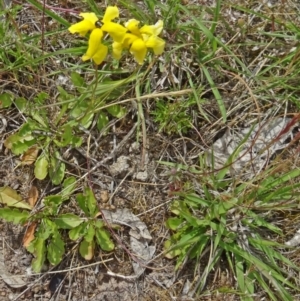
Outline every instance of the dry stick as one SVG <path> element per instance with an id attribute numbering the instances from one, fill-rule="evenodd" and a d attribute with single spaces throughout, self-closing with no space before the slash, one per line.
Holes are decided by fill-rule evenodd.
<path id="1" fill-rule="evenodd" d="M 143 140 L 142 147 L 141 161 L 140 166 L 143 171 L 144 169 L 146 152 L 147 137 L 145 120 L 142 103 L 140 99 L 139 83 L 136 86 L 136 94 L 138 105 L 138 111 L 141 124 L 142 128 L 142 142 Z"/>

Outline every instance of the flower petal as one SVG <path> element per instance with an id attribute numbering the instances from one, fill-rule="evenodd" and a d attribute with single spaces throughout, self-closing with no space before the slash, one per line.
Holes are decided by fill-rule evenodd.
<path id="1" fill-rule="evenodd" d="M 103 17 L 102 22 L 105 23 L 109 22 L 118 17 L 119 17 L 119 11 L 117 7 L 118 6 L 108 6 Z"/>
<path id="2" fill-rule="evenodd" d="M 156 36 L 150 36 L 148 40 L 145 43 L 147 48 L 152 48 L 154 52 L 155 55 L 159 55 L 163 53 L 165 45 L 165 41 L 162 39 Z"/>
<path id="3" fill-rule="evenodd" d="M 112 45 L 113 53 L 113 57 L 118 60 L 120 60 L 120 59 L 122 55 L 123 47 L 122 43 L 115 42 L 114 41 Z"/>
<path id="4" fill-rule="evenodd" d="M 83 17 L 84 20 L 87 20 L 94 24 L 99 20 L 95 13 L 82 13 L 78 14 L 82 17 Z"/>
<path id="5" fill-rule="evenodd" d="M 140 39 L 139 37 L 135 35 L 130 33 L 126 33 L 125 35 L 122 43 L 123 47 L 124 48 L 128 49 L 135 40 Z"/>
<path id="6" fill-rule="evenodd" d="M 84 20 L 72 25 L 67 29 L 73 34 L 75 33 L 79 33 L 80 35 L 85 36 L 87 32 L 96 28 L 95 24 L 88 20 Z"/>
<path id="7" fill-rule="evenodd" d="M 160 34 L 163 29 L 163 22 L 164 21 L 160 20 L 154 25 L 144 25 L 140 30 L 141 33 L 144 34 L 153 35 L 158 36 Z"/>
<path id="8" fill-rule="evenodd" d="M 144 41 L 142 39 L 138 39 L 133 42 L 131 47 L 130 49 L 131 55 L 132 53 L 135 58 L 135 59 L 139 64 L 143 64 L 143 62 L 147 53 L 147 48 Z"/>
<path id="9" fill-rule="evenodd" d="M 69 29 L 70 33 L 75 34 L 73 33 L 78 33 L 83 36 L 85 36 L 87 32 L 92 30 L 96 28 L 96 25 L 95 25 L 98 20 L 97 16 L 93 13 L 80 13 L 80 16 L 83 17 L 83 20 L 70 26 Z"/>
<path id="10" fill-rule="evenodd" d="M 115 41 L 121 43 L 123 40 L 127 31 L 127 29 L 123 26 L 119 24 L 112 22 L 105 22 L 101 28 L 103 31 L 108 32 L 113 39 Z"/>
<path id="11" fill-rule="evenodd" d="M 129 19 L 131 20 L 127 20 L 129 21 L 125 23 L 125 26 L 131 33 L 136 35 L 138 36 L 142 35 L 140 33 L 139 27 L 139 23 L 140 23 L 138 20 L 134 19 Z"/>
<path id="12" fill-rule="evenodd" d="M 108 47 L 106 45 L 100 44 L 97 51 L 93 56 L 92 58 L 94 62 L 98 65 L 102 63 L 106 57 L 108 52 Z"/>
<path id="13" fill-rule="evenodd" d="M 86 54 L 82 57 L 82 60 L 85 61 L 92 58 L 95 55 L 99 48 L 101 44 L 101 40 L 103 36 L 103 33 L 101 29 L 100 28 L 96 28 L 91 32 L 89 40 L 88 47 Z"/>

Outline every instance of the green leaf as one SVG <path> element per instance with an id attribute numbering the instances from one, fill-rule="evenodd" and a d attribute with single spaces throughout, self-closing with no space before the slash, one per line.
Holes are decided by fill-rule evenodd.
<path id="1" fill-rule="evenodd" d="M 35 177 L 39 180 L 41 180 L 45 179 L 48 173 L 48 167 L 49 163 L 47 158 L 46 157 L 44 153 L 41 153 L 41 154 L 38 158 L 35 163 L 34 173 Z"/>
<path id="2" fill-rule="evenodd" d="M 209 207 L 211 203 L 206 200 L 202 198 L 196 194 L 189 194 L 185 196 L 185 199 L 191 202 L 192 202 L 197 205 L 201 205 L 205 207 Z"/>
<path id="3" fill-rule="evenodd" d="M 35 103 L 38 105 L 43 105 L 45 104 L 45 100 L 50 97 L 49 96 L 46 92 L 40 92 L 34 99 Z"/>
<path id="4" fill-rule="evenodd" d="M 244 262 L 242 258 L 240 256 L 236 255 L 235 256 L 235 270 L 236 274 L 237 282 L 242 293 L 247 293 L 245 290 L 245 285 L 244 268 Z"/>
<path id="5" fill-rule="evenodd" d="M 252 270 L 255 266 L 255 270 L 259 270 L 262 275 L 270 281 L 270 283 L 276 286 L 280 285 L 280 290 L 277 292 L 282 295 L 286 293 L 286 290 L 278 283 L 280 282 L 291 287 L 292 289 L 296 287 L 284 277 L 286 277 L 283 273 L 279 272 L 280 268 L 279 265 L 275 267 L 262 260 L 249 252 L 241 249 L 238 245 L 234 244 L 228 244 L 220 240 L 220 246 L 225 250 L 230 252 L 243 258 L 243 259 L 248 265 L 252 265 Z M 287 300 L 284 297 L 283 300 Z"/>
<path id="6" fill-rule="evenodd" d="M 55 218 L 54 222 L 59 228 L 66 229 L 72 229 L 76 227 L 82 223 L 83 221 L 83 219 L 76 215 L 69 213 L 65 213 L 67 214 L 62 214 Z"/>
<path id="7" fill-rule="evenodd" d="M 73 84 L 76 88 L 85 86 L 85 82 L 83 78 L 84 77 L 82 77 L 76 72 L 72 72 L 71 75 L 71 80 Z"/>
<path id="8" fill-rule="evenodd" d="M 85 193 L 87 202 L 87 206 L 89 210 L 90 215 L 91 217 L 95 217 L 95 216 L 99 211 L 97 206 L 97 202 L 94 195 L 93 191 L 89 188 L 88 187 L 85 189 Z"/>
<path id="9" fill-rule="evenodd" d="M 62 189 L 61 195 L 64 199 L 68 199 L 70 196 L 74 191 L 76 187 L 76 178 L 73 176 L 72 176 L 65 179 L 62 186 L 63 186 L 63 191 Z"/>
<path id="10" fill-rule="evenodd" d="M 199 220 L 191 214 L 192 213 L 188 211 L 188 212 L 182 210 L 178 211 L 180 212 L 179 215 L 184 218 L 187 222 L 189 224 L 196 227 L 199 226 Z M 200 223 L 201 225 L 201 221 L 200 219 Z"/>
<path id="11" fill-rule="evenodd" d="M 12 95 L 8 93 L 3 93 L 1 94 L 0 95 L 0 108 L 6 108 L 10 107 L 13 101 L 13 95 Z"/>
<path id="12" fill-rule="evenodd" d="M 50 157 L 49 175 L 53 184 L 55 185 L 59 185 L 62 181 L 64 177 L 65 171 L 65 165 L 60 159 L 59 161 L 60 156 L 58 152 L 56 150 L 55 152 L 51 158 Z"/>
<path id="13" fill-rule="evenodd" d="M 198 242 L 196 242 L 189 252 L 190 259 L 191 258 L 193 258 L 201 256 L 203 251 L 207 246 L 207 245 L 210 241 L 210 236 L 208 235 L 202 234 L 199 239 Z"/>
<path id="14" fill-rule="evenodd" d="M 35 125 L 37 125 L 35 121 L 31 120 L 29 121 L 28 119 L 28 122 L 23 124 L 20 129 L 19 132 L 19 136 L 22 137 L 26 137 L 33 132 L 32 131 L 32 130 L 37 129 L 38 129 L 40 128 Z"/>
<path id="15" fill-rule="evenodd" d="M 95 234 L 95 230 L 93 226 L 91 225 L 90 225 L 85 236 L 84 235 L 84 239 L 88 242 L 92 242 L 94 239 Z"/>
<path id="16" fill-rule="evenodd" d="M 86 234 L 87 230 L 87 225 L 89 225 L 85 222 L 83 222 L 83 223 L 69 231 L 69 238 L 74 241 L 75 241 L 82 237 Z"/>
<path id="17" fill-rule="evenodd" d="M 87 216 L 94 217 L 99 211 L 97 206 L 97 202 L 94 196 L 93 191 L 89 188 L 85 188 L 83 194 L 77 194 L 76 199 L 80 208 L 82 209 Z"/>
<path id="18" fill-rule="evenodd" d="M 126 112 L 125 108 L 124 108 L 120 105 L 113 105 L 111 106 L 106 108 L 107 111 L 113 116 L 117 118 L 121 118 L 125 116 Z"/>
<path id="19" fill-rule="evenodd" d="M 89 210 L 87 206 L 86 197 L 83 193 L 80 193 L 76 195 L 76 200 L 78 204 L 81 209 L 85 214 L 87 216 L 89 216 Z"/>
<path id="20" fill-rule="evenodd" d="M 36 237 L 42 239 L 46 241 L 57 229 L 55 228 L 57 228 L 55 224 L 53 222 L 46 218 L 44 218 L 40 224 L 38 229 L 36 233 Z"/>
<path id="21" fill-rule="evenodd" d="M 50 195 L 46 197 L 45 196 L 44 203 L 47 206 L 51 206 L 51 204 L 60 205 L 63 201 L 63 199 L 61 195 Z"/>
<path id="22" fill-rule="evenodd" d="M 72 133 L 72 129 L 70 125 L 66 125 L 64 128 L 64 131 L 61 137 L 60 141 L 55 140 L 56 145 L 60 147 L 64 147 L 66 146 L 72 141 L 73 137 Z"/>
<path id="23" fill-rule="evenodd" d="M 217 227 L 216 231 L 217 233 L 214 239 L 214 252 L 218 247 L 219 249 L 219 243 L 222 238 L 223 237 L 227 235 L 225 235 L 226 231 L 226 221 L 225 217 L 221 217 L 220 223 L 216 223 Z"/>
<path id="24" fill-rule="evenodd" d="M 17 155 L 23 154 L 26 151 L 32 146 L 35 144 L 36 144 L 36 139 L 29 134 L 27 134 L 23 136 L 20 135 L 20 132 L 10 136 L 5 140 L 4 144 L 6 148 L 11 149 L 14 154 Z"/>
<path id="25" fill-rule="evenodd" d="M 72 138 L 71 145 L 74 147 L 79 147 L 81 146 L 83 141 L 82 137 L 78 137 L 74 136 Z"/>
<path id="26" fill-rule="evenodd" d="M 32 146 L 36 144 L 36 139 L 31 138 L 33 137 L 28 136 L 20 140 L 13 144 L 12 151 L 15 155 L 19 155 L 24 153 Z M 28 138 L 29 140 L 26 139 Z"/>
<path id="27" fill-rule="evenodd" d="M 13 207 L 27 209 L 31 210 L 33 208 L 27 202 L 23 201 L 21 196 L 13 189 L 7 186 L 5 187 L 1 187 L 0 190 L 0 203 L 4 204 L 8 206 Z"/>
<path id="28" fill-rule="evenodd" d="M 55 232 L 51 239 L 49 244 L 47 248 L 47 258 L 52 265 L 56 265 L 61 262 L 63 256 L 65 252 L 64 243 L 59 232 Z"/>
<path id="29" fill-rule="evenodd" d="M 28 102 L 25 98 L 21 97 L 17 97 L 19 98 L 15 99 L 14 104 L 15 102 L 15 105 L 20 112 L 24 113 L 26 109 L 26 107 L 28 103 Z"/>
<path id="30" fill-rule="evenodd" d="M 100 229 L 100 227 L 101 229 L 104 225 L 103 221 L 100 220 L 96 220 L 94 223 L 94 225 L 95 227 Z"/>
<path id="31" fill-rule="evenodd" d="M 280 235 L 282 235 L 282 229 L 276 226 L 271 223 L 266 222 L 264 219 L 252 211 L 250 210 L 246 210 L 247 216 L 251 217 L 251 218 L 250 222 L 247 222 L 247 219 L 242 220 L 245 222 L 246 221 L 249 226 L 252 227 L 258 226 L 267 228 L 268 229 Z"/>
<path id="32" fill-rule="evenodd" d="M 226 122 L 227 118 L 226 108 L 221 95 L 212 78 L 207 68 L 203 65 L 201 65 L 202 70 L 204 73 L 209 84 L 210 84 L 211 88 L 212 91 L 218 104 L 223 120 L 224 124 Z"/>
<path id="33" fill-rule="evenodd" d="M 87 260 L 91 260 L 92 259 L 94 255 L 94 251 L 95 245 L 94 241 L 90 242 L 87 242 L 84 238 L 80 244 L 79 248 L 79 252 L 83 258 Z"/>
<path id="34" fill-rule="evenodd" d="M 37 273 L 39 273 L 41 270 L 45 261 L 45 255 L 46 249 L 45 242 L 46 241 L 41 238 L 36 238 L 33 242 L 33 246 L 34 250 L 33 255 L 34 253 L 35 257 L 32 262 L 32 269 Z"/>
<path id="35" fill-rule="evenodd" d="M 93 121 L 94 117 L 94 113 L 86 113 L 83 118 L 80 119 L 80 122 L 81 126 L 82 126 L 87 129 L 90 127 Z"/>
<path id="36" fill-rule="evenodd" d="M 57 89 L 59 93 L 59 99 L 62 100 L 68 100 L 72 98 L 72 96 L 64 89 L 60 86 L 56 86 Z"/>
<path id="37" fill-rule="evenodd" d="M 24 224 L 28 219 L 30 215 L 31 214 L 27 211 L 21 211 L 17 209 L 5 208 L 0 208 L 0 217 L 8 222 L 12 222 L 15 224 Z"/>
<path id="38" fill-rule="evenodd" d="M 169 218 L 166 223 L 167 227 L 170 229 L 174 231 L 175 230 L 181 225 L 183 220 L 182 219 L 182 218 L 175 217 L 173 218 Z"/>
<path id="39" fill-rule="evenodd" d="M 109 119 L 107 115 L 108 114 L 105 114 L 102 110 L 101 113 L 100 111 L 98 115 L 97 126 L 98 130 L 100 131 L 104 128 L 105 128 L 108 123 L 109 123 Z"/>
<path id="40" fill-rule="evenodd" d="M 38 110 L 40 111 L 31 111 L 31 115 L 33 119 L 45 129 L 48 129 L 49 127 L 48 123 L 47 114 L 45 110 L 43 109 Z"/>
<path id="41" fill-rule="evenodd" d="M 110 236 L 109 232 L 102 228 L 102 229 L 97 228 L 95 232 L 96 238 L 98 244 L 101 248 L 102 250 L 107 251 L 112 251 L 115 247 L 114 243 L 113 242 L 110 238 Z"/>
<path id="42" fill-rule="evenodd" d="M 181 253 L 181 249 L 175 248 L 173 248 L 174 244 L 174 241 L 171 239 L 164 241 L 164 250 L 168 253 L 165 253 L 165 257 L 172 259 L 180 255 Z"/>

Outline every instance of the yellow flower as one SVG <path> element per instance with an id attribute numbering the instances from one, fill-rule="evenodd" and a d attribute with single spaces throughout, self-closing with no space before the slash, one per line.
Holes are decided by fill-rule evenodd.
<path id="1" fill-rule="evenodd" d="M 115 6 L 108 6 L 101 21 L 103 24 L 101 28 L 97 28 L 96 24 L 99 20 L 94 13 L 81 13 L 83 20 L 69 27 L 69 31 L 72 33 L 78 33 L 84 37 L 90 30 L 91 31 L 88 44 L 88 48 L 86 54 L 82 56 L 82 60 L 85 61 L 91 59 L 97 64 L 100 64 L 105 58 L 108 51 L 108 47 L 102 44 L 102 39 L 105 31 L 112 37 L 113 41 L 112 47 L 113 49 L 113 55 L 116 59 L 120 59 L 122 54 L 123 49 L 128 49 L 138 63 L 142 65 L 149 48 L 153 49 L 154 55 L 159 55 L 164 51 L 165 41 L 157 36 L 163 31 L 163 21 L 159 20 L 155 25 L 145 25 L 139 29 L 140 22 L 138 20 L 132 19 L 125 23 L 125 27 L 112 21 L 119 16 L 119 9 Z"/>
<path id="2" fill-rule="evenodd" d="M 91 59 L 98 65 L 101 64 L 107 55 L 108 49 L 109 48 L 101 43 L 101 42 L 103 35 L 103 31 L 99 28 L 95 28 L 91 33 L 90 35 L 88 48 L 86 54 L 82 56 L 82 60 L 85 61 Z"/>
<path id="3" fill-rule="evenodd" d="M 139 21 L 134 19 L 129 19 L 131 20 L 127 20 L 129 21 L 125 23 L 125 27 L 133 34 L 140 37 L 141 35 L 139 27 L 139 23 L 140 23 Z"/>
<path id="4" fill-rule="evenodd" d="M 69 27 L 69 31 L 72 33 L 78 33 L 84 37 L 87 33 L 87 32 L 91 31 L 88 44 L 88 48 L 86 54 L 82 56 L 82 60 L 85 61 L 91 59 L 97 64 L 100 64 L 104 60 L 106 56 L 109 48 L 101 43 L 103 36 L 103 31 L 108 32 L 115 42 L 122 42 L 127 31 L 127 29 L 121 25 L 111 21 L 119 16 L 119 9 L 115 6 L 108 6 L 105 12 L 102 21 L 104 25 L 100 28 L 96 28 L 96 22 L 100 20 L 97 17 L 94 13 L 82 13 L 79 15 L 83 17 L 83 20 Z"/>
<path id="5" fill-rule="evenodd" d="M 143 62 L 147 53 L 147 48 L 145 42 L 144 43 L 143 39 L 136 39 L 132 44 L 130 49 L 130 53 L 134 56 L 135 59 L 140 65 L 144 63 Z"/>
<path id="6" fill-rule="evenodd" d="M 146 47 L 148 48 L 152 48 L 155 55 L 159 55 L 163 53 L 165 45 L 165 41 L 162 39 L 156 36 L 150 36 L 146 41 Z"/>
<path id="7" fill-rule="evenodd" d="M 143 62 L 147 53 L 147 48 L 152 48 L 155 55 L 163 54 L 162 53 L 164 50 L 165 45 L 165 41 L 157 36 L 162 32 L 163 26 L 163 20 L 158 21 L 155 25 L 145 25 L 139 30 L 139 24 L 140 22 L 134 19 L 130 19 L 129 21 L 125 23 L 125 27 L 130 31 L 130 33 L 126 33 L 122 42 L 113 42 L 113 57 L 120 60 L 123 49 L 128 49 L 135 59 L 139 64 L 143 64 Z"/>
<path id="8" fill-rule="evenodd" d="M 109 22 L 114 19 L 119 17 L 119 11 L 117 7 L 118 6 L 108 6 L 106 9 L 106 10 L 103 17 L 102 22 L 105 23 Z"/>
<path id="9" fill-rule="evenodd" d="M 81 15 L 83 18 L 83 20 L 75 24 L 71 25 L 68 29 L 72 34 L 77 33 L 78 33 L 82 36 L 85 36 L 87 32 L 92 30 L 96 28 L 96 23 L 99 19 L 97 17 L 94 13 L 80 13 L 80 17 Z"/>
<path id="10" fill-rule="evenodd" d="M 115 42 L 121 43 L 123 41 L 125 34 L 128 30 L 123 26 L 114 22 L 111 21 L 119 16 L 119 11 L 117 7 L 115 6 L 108 6 L 102 19 L 103 25 L 101 28 L 103 31 L 109 33 L 109 34 Z"/>
<path id="11" fill-rule="evenodd" d="M 139 39 L 139 37 L 135 35 L 130 33 L 126 33 L 125 35 L 122 43 L 116 42 L 115 41 L 112 45 L 113 51 L 113 57 L 118 60 L 122 57 L 121 56 L 123 49 L 129 49 L 132 44 L 135 40 Z"/>
<path id="12" fill-rule="evenodd" d="M 144 25 L 140 30 L 141 33 L 144 34 L 157 36 L 162 32 L 163 28 L 163 22 L 164 21 L 160 20 L 154 25 Z"/>

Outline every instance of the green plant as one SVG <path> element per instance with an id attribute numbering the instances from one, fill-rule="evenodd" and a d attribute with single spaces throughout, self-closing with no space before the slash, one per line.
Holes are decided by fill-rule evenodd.
<path id="1" fill-rule="evenodd" d="M 152 112 L 153 117 L 154 115 L 154 119 L 159 125 L 159 131 L 163 131 L 170 135 L 176 133 L 185 134 L 191 128 L 193 115 L 189 113 L 189 109 L 197 102 L 193 98 L 187 101 L 183 100 L 179 100 L 167 101 L 160 100 L 156 102 L 156 108 Z"/>
<path id="2" fill-rule="evenodd" d="M 237 287 L 241 300 L 255 300 L 255 295 L 259 287 L 268 295 L 271 300 L 294 300 L 290 290 L 299 290 L 292 278 L 287 280 L 287 273 L 289 269 L 300 271 L 298 267 L 282 254 L 282 248 L 287 247 L 269 237 L 283 237 L 282 229 L 273 223 L 272 217 L 279 213 L 292 208 L 299 196 L 295 191 L 300 187 L 298 181 L 300 174 L 298 169 L 280 174 L 275 173 L 275 169 L 270 167 L 250 182 L 243 183 L 226 178 L 229 166 L 216 173 L 207 173 L 203 157 L 201 163 L 203 169 L 198 168 L 191 169 L 181 165 L 183 171 L 188 169 L 196 178 L 202 193 L 188 192 L 178 192 L 178 197 L 171 206 L 171 212 L 175 215 L 167 220 L 166 225 L 172 232 L 172 236 L 165 243 L 166 257 L 171 258 L 177 258 L 175 269 L 179 269 L 187 258 L 197 260 L 198 264 L 203 264 L 204 256 L 210 260 L 204 262 L 204 269 L 197 284 L 198 293 L 202 292 L 210 274 L 220 261 L 226 259 L 228 268 L 237 280 Z"/>
<path id="3" fill-rule="evenodd" d="M 8 137 L 5 142 L 5 146 L 9 149 L 16 155 L 23 155 L 22 165 L 31 164 L 36 160 L 35 165 L 35 175 L 37 179 L 42 180 L 49 174 L 52 183 L 57 185 L 61 183 L 64 177 L 65 171 L 65 163 L 61 161 L 62 155 L 62 151 L 64 147 L 79 147 L 82 143 L 82 132 L 81 128 L 89 128 L 95 118 L 98 130 L 104 129 L 108 122 L 110 117 L 122 118 L 126 113 L 126 108 L 117 104 L 111 104 L 105 109 L 101 109 L 111 98 L 116 97 L 121 93 L 118 89 L 134 79 L 133 76 L 124 80 L 112 81 L 104 81 L 98 85 L 94 92 L 94 86 L 87 86 L 82 78 L 78 73 L 74 72 L 71 75 L 72 82 L 80 95 L 78 98 L 58 86 L 59 95 L 58 98 L 59 102 L 55 106 L 49 105 L 45 105 L 50 96 L 44 92 L 39 93 L 31 102 L 22 97 L 16 98 L 8 93 L 1 94 L 1 97 L 3 106 L 8 107 L 14 103 L 18 110 L 27 116 L 27 119 L 18 131 Z M 37 150 L 33 158 L 32 150 L 33 148 Z M 50 111 L 51 107 L 55 110 Z M 27 160 L 30 155 L 29 163 Z"/>
<path id="4" fill-rule="evenodd" d="M 1 202 L 6 204 L 10 207 L 0 208 L 0 217 L 8 221 L 16 224 L 27 225 L 27 231 L 25 235 L 23 243 L 27 250 L 35 256 L 32 262 L 32 267 L 35 272 L 40 272 L 47 259 L 50 264 L 55 265 L 59 264 L 65 254 L 66 241 L 70 240 L 74 243 L 79 245 L 79 252 L 84 259 L 89 260 L 93 258 L 96 245 L 105 251 L 110 251 L 114 249 L 114 244 L 110 237 L 110 233 L 106 228 L 105 222 L 99 218 L 99 210 L 93 192 L 90 188 L 84 188 L 83 193 L 76 194 L 76 205 L 81 209 L 81 213 L 76 214 L 68 212 L 64 213 L 60 211 L 64 202 L 68 201 L 76 187 L 76 180 L 73 176 L 65 179 L 62 192 L 58 195 L 49 195 L 43 199 L 43 206 L 36 212 L 30 212 L 18 208 L 32 209 L 17 193 L 8 187 L 2 188 L 0 192 Z M 12 207 L 18 207 L 13 209 Z"/>

